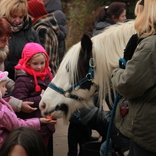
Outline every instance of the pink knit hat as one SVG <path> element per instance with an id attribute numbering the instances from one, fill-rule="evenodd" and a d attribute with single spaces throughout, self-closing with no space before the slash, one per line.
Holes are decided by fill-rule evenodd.
<path id="1" fill-rule="evenodd" d="M 37 0 L 31 0 L 27 2 L 28 6 L 28 11 L 31 15 L 32 16 L 35 18 L 37 18 L 47 14 L 49 12 L 47 12 L 45 7 L 43 3 Z"/>
<path id="2" fill-rule="evenodd" d="M 8 79 L 8 78 L 7 75 L 8 77 L 8 72 L 6 71 L 4 72 L 0 71 L 0 82 L 1 82 Z"/>
<path id="3" fill-rule="evenodd" d="M 40 86 L 39 86 L 37 81 L 37 77 L 41 77 L 39 78 L 45 77 L 48 73 L 52 79 L 52 77 L 51 72 L 49 66 L 49 59 L 50 59 L 44 48 L 39 44 L 37 43 L 30 42 L 25 45 L 23 49 L 21 58 L 18 62 L 18 63 L 15 67 L 15 69 L 22 69 L 27 73 L 28 73 L 33 76 L 34 76 L 34 79 L 36 87 L 35 89 L 36 91 L 40 91 Z M 40 53 L 40 52 L 45 54 L 45 55 L 47 59 L 46 59 L 44 72 L 41 73 L 37 72 L 36 72 L 27 65 L 28 60 L 30 60 L 35 54 Z"/>
<path id="4" fill-rule="evenodd" d="M 48 61 L 49 61 L 49 57 L 46 51 L 43 47 L 43 46 L 38 43 L 30 42 L 31 43 L 27 43 L 24 47 L 22 52 L 22 56 L 20 60 L 19 59 L 19 64 L 27 63 L 28 60 L 31 59 L 32 56 L 40 52 L 43 52 L 46 56 Z M 49 64 L 46 64 L 47 67 Z"/>

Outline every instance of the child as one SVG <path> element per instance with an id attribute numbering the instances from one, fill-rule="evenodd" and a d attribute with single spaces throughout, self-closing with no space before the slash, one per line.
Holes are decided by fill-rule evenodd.
<path id="1" fill-rule="evenodd" d="M 15 129 L 9 134 L 9 135 L 3 144 L 0 150 L 0 155 L 3 156 L 14 156 L 12 155 L 21 156 L 48 156 L 47 153 L 47 151 L 42 138 L 38 133 L 37 131 L 29 127 L 20 127 Z"/>
<path id="2" fill-rule="evenodd" d="M 39 107 L 39 103 L 42 97 L 43 91 L 44 90 L 45 90 L 52 79 L 52 76 L 49 65 L 49 57 L 45 50 L 40 44 L 31 42 L 26 44 L 23 49 L 21 58 L 19 61 L 17 66 L 15 66 L 15 71 L 16 75 L 15 86 L 13 92 L 13 96 L 20 99 L 24 101 L 32 101 L 34 102 L 33 106 L 37 108 L 39 108 L 35 111 L 30 113 L 26 113 L 22 112 L 17 113 L 17 116 L 23 119 L 26 119 L 34 117 L 41 117 L 41 113 Z M 55 129 L 54 125 L 48 124 L 42 124 L 40 129 L 39 132 L 43 138 L 46 145 L 47 145 L 49 139 L 55 131 Z"/>
<path id="3" fill-rule="evenodd" d="M 33 118 L 25 120 L 24 120 L 17 118 L 17 117 L 12 108 L 5 99 L 1 98 L 5 95 L 7 89 L 5 87 L 8 74 L 8 72 L 4 72 L 0 71 L 0 148 L 1 146 L 5 140 L 9 133 L 11 131 L 15 128 L 17 127 L 26 126 L 31 127 L 37 130 L 41 129 L 40 128 L 40 122 L 43 123 L 51 123 L 52 121 L 48 119 L 44 118 Z"/>

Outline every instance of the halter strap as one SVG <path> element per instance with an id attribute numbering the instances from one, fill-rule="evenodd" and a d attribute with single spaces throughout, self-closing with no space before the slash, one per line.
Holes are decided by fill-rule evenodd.
<path id="1" fill-rule="evenodd" d="M 96 67 L 95 66 L 93 62 L 93 58 L 90 58 L 89 63 L 89 67 L 90 65 L 88 72 L 85 77 L 81 79 L 81 80 L 77 82 L 68 89 L 66 91 L 63 89 L 55 85 L 54 83 L 50 82 L 48 86 L 49 87 L 59 93 L 65 96 L 65 97 L 81 101 L 84 100 L 85 100 L 85 99 L 76 95 L 70 93 L 74 90 L 78 90 L 82 84 L 83 84 L 88 81 L 92 81 L 92 80 L 94 77 L 94 70 L 92 70 Z"/>

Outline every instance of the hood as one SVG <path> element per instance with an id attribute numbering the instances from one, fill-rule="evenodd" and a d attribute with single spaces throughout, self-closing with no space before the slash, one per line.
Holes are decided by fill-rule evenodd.
<path id="1" fill-rule="evenodd" d="M 35 21 L 33 23 L 33 27 L 36 31 L 37 27 L 41 26 L 41 25 L 50 28 L 48 29 L 52 29 L 58 36 L 60 30 L 59 29 L 58 24 L 53 13 L 50 13 L 41 17 Z"/>
<path id="2" fill-rule="evenodd" d="M 22 57 L 19 61 L 20 66 L 21 65 L 26 64 L 28 60 L 32 58 L 32 56 L 40 52 L 44 53 L 46 55 L 47 59 L 46 63 L 47 62 L 49 61 L 49 56 L 48 56 L 46 51 L 45 50 L 40 44 L 31 42 L 29 43 L 27 43 L 24 47 L 22 53 Z M 47 64 L 46 64 L 47 66 L 49 65 Z"/>
<path id="3" fill-rule="evenodd" d="M 45 2 L 45 6 L 48 13 L 50 13 L 56 10 L 62 10 L 62 7 L 61 0 L 49 0 L 46 4 Z"/>

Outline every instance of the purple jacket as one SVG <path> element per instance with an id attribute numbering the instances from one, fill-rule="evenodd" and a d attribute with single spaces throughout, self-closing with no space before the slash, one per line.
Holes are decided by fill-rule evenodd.
<path id="1" fill-rule="evenodd" d="M 15 128 L 23 126 L 26 126 L 31 127 L 37 130 L 41 129 L 40 128 L 40 122 L 39 118 L 35 118 L 23 120 L 23 119 L 18 118 L 12 108 L 4 99 L 0 98 L 0 148 L 2 145 L 9 133 L 11 131 Z"/>
<path id="2" fill-rule="evenodd" d="M 37 107 L 38 109 L 35 111 L 30 113 L 18 112 L 16 113 L 18 117 L 23 118 L 21 119 L 26 119 L 34 117 L 41 117 L 41 112 L 39 108 L 39 103 L 41 99 L 41 93 L 42 89 L 45 90 L 50 82 L 50 78 L 49 75 L 47 75 L 44 81 L 38 78 L 38 84 L 41 88 L 41 91 L 37 92 L 36 93 L 35 88 L 34 77 L 28 74 L 22 72 L 18 70 L 17 71 L 17 77 L 15 81 L 15 85 L 13 93 L 13 96 L 21 100 L 26 101 L 32 101 L 35 103 L 31 106 L 33 107 Z M 55 126 L 51 124 L 41 124 L 41 128 L 39 131 L 39 132 L 43 137 L 47 137 L 52 135 L 55 131 Z"/>

